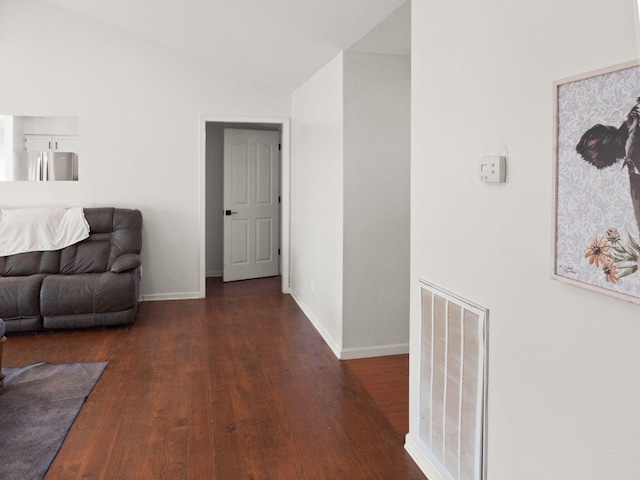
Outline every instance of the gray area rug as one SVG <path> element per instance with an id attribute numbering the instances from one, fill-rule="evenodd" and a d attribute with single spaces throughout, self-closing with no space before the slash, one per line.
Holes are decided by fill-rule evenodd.
<path id="1" fill-rule="evenodd" d="M 69 430 L 86 399 L 103 372 L 108 362 L 94 363 L 56 364 L 38 363 L 22 368 L 2 368 L 5 374 L 4 387 L 0 388 L 0 479 L 30 480 L 43 478 L 61 446 Z"/>

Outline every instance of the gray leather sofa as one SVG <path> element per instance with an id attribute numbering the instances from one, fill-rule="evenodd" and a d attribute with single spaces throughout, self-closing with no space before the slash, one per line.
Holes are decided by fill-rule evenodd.
<path id="1" fill-rule="evenodd" d="M 140 256 L 142 236 L 142 216 L 139 210 L 112 208 L 84 208 L 85 217 L 90 227 L 90 236 L 85 240 L 60 250 L 23 253 L 0 258 L 0 318 L 4 319 L 7 333 L 119 325 L 134 323 L 137 312 L 141 263 Z"/>

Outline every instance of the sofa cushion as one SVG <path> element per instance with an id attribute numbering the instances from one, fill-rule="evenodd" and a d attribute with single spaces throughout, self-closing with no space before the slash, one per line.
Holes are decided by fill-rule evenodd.
<path id="1" fill-rule="evenodd" d="M 0 310 L 2 313 L 2 318 L 7 321 L 20 318 L 29 317 L 36 317 L 39 315 L 40 297 L 40 291 L 43 280 L 46 276 L 45 274 L 36 274 L 36 275 L 12 277 L 0 277 Z"/>
<path id="2" fill-rule="evenodd" d="M 97 273 L 106 271 L 111 248 L 111 234 L 103 233 L 98 234 L 93 234 L 86 240 L 62 249 L 60 255 L 60 266 L 59 273 L 65 274 Z"/>
<path id="3" fill-rule="evenodd" d="M 90 238 L 61 250 L 59 274 L 75 274 L 104 272 L 112 269 L 113 263 L 124 254 L 140 254 L 142 241 L 141 236 L 142 219 L 141 212 L 137 210 L 106 208 L 84 208 L 85 217 L 90 226 Z"/>
<path id="4" fill-rule="evenodd" d="M 44 273 L 58 273 L 60 262 L 60 251 L 38 251 L 18 254 L 4 257 L 0 257 L 0 276 L 12 277 L 19 276 L 25 276 Z"/>
<path id="5" fill-rule="evenodd" d="M 137 271 L 118 274 L 111 272 L 88 274 L 64 275 L 49 275 L 44 278 L 40 294 L 40 304 L 42 317 L 60 315 L 85 314 L 115 312 L 134 308 L 137 304 Z"/>

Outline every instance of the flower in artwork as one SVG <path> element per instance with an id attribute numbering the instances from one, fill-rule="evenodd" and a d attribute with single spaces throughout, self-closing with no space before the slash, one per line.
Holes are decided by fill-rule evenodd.
<path id="1" fill-rule="evenodd" d="M 602 237 L 595 236 L 591 241 L 589 245 L 585 251 L 585 258 L 589 259 L 589 264 L 600 268 L 608 257 L 610 246 L 609 246 L 606 238 Z"/>
<path id="2" fill-rule="evenodd" d="M 603 263 L 602 270 L 605 275 L 606 281 L 615 284 L 618 282 L 618 277 L 619 271 L 618 267 L 613 260 L 609 258 Z"/>
<path id="3" fill-rule="evenodd" d="M 589 263 L 602 271 L 605 275 L 606 282 L 617 284 L 619 280 L 626 276 L 636 273 L 640 268 L 640 245 L 636 239 L 630 234 L 628 234 L 628 242 L 626 245 L 622 243 L 620 235 L 615 227 L 611 227 L 605 231 L 604 237 L 594 236 L 585 251 L 584 257 L 588 259 Z"/>
<path id="4" fill-rule="evenodd" d="M 616 227 L 612 227 L 608 229 L 607 229 L 605 233 L 607 240 L 610 244 L 618 244 L 620 241 L 620 235 Z"/>

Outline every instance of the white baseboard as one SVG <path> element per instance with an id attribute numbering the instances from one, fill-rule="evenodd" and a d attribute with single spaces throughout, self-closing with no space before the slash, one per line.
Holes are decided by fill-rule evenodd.
<path id="1" fill-rule="evenodd" d="M 297 295 L 293 289 L 290 289 L 290 293 L 295 301 L 324 340 L 331 349 L 336 357 L 341 360 L 364 358 L 402 354 L 409 354 L 409 343 L 388 345 L 370 346 L 343 349 L 334 341 L 312 312 Z"/>
<path id="2" fill-rule="evenodd" d="M 155 294 L 151 294 L 141 295 L 140 298 L 141 301 L 157 301 L 176 300 L 180 300 L 201 299 L 199 292 L 186 292 L 182 293 L 175 293 Z"/>
<path id="3" fill-rule="evenodd" d="M 207 271 L 205 274 L 206 277 L 221 277 L 223 276 L 223 272 L 221 271 Z"/>
<path id="4" fill-rule="evenodd" d="M 408 354 L 409 352 L 409 343 L 404 344 L 397 344 L 374 346 L 362 347 L 346 348 L 342 350 L 340 359 L 345 360 L 376 357 L 395 355 Z"/>
<path id="5" fill-rule="evenodd" d="M 326 344 L 330 347 L 334 354 L 338 359 L 340 358 L 341 350 L 321 324 L 313 314 L 309 308 L 304 304 L 293 289 L 290 289 L 290 293 L 292 297 L 324 340 Z"/>
<path id="6" fill-rule="evenodd" d="M 425 454 L 415 439 L 408 433 L 405 438 L 405 449 L 425 475 L 430 480 L 450 480 L 447 476 L 443 475 L 441 471 L 432 461 L 429 456 Z"/>

